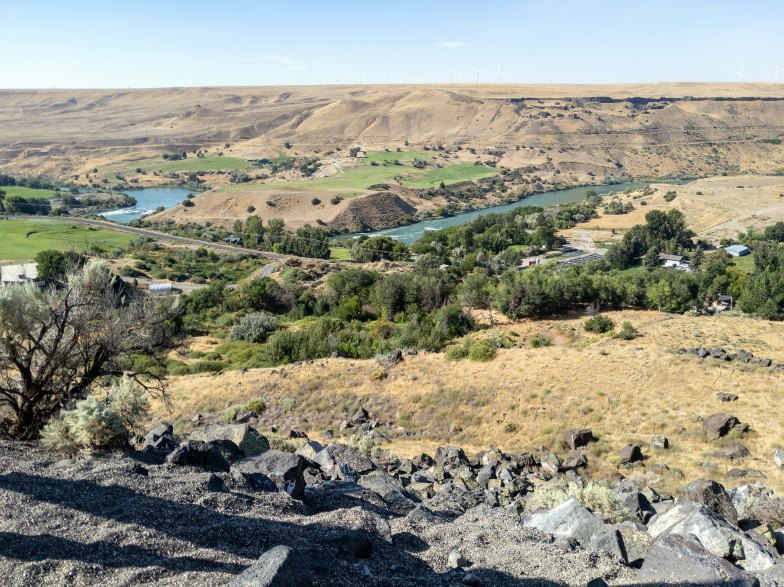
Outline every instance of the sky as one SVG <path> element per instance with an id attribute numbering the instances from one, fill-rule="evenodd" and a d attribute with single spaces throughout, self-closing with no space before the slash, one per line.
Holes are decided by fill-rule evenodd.
<path id="1" fill-rule="evenodd" d="M 98 88 L 385 83 L 453 83 L 498 82 L 515 83 L 615 83 L 675 81 L 723 81 L 772 82 L 780 64 L 779 81 L 784 82 L 784 3 L 780 0 L 658 0 L 651 2 L 604 0 L 487 0 L 349 1 L 179 0 L 0 0 L 0 88 Z"/>

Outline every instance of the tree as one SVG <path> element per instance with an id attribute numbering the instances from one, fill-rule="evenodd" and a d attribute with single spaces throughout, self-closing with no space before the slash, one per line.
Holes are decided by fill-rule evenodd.
<path id="1" fill-rule="evenodd" d="M 359 239 L 354 242 L 351 248 L 353 258 L 359 262 L 375 262 L 383 259 L 388 260 L 403 261 L 409 258 L 410 253 L 407 247 L 402 243 L 389 237 L 383 236 L 377 236 L 369 238 L 365 237 Z"/>
<path id="2" fill-rule="evenodd" d="M 37 270 L 38 278 L 49 283 L 59 283 L 63 281 L 67 273 L 84 265 L 87 259 L 82 255 L 73 251 L 63 252 L 51 249 L 42 251 L 36 254 L 34 259 L 37 265 Z"/>
<path id="3" fill-rule="evenodd" d="M 94 384 L 102 377 L 117 377 L 126 374 L 148 390 L 166 394 L 161 368 L 167 352 L 174 346 L 173 324 L 179 313 L 177 305 L 167 301 L 140 297 L 132 290 L 128 290 L 102 263 L 90 262 L 83 269 L 69 273 L 62 287 L 39 290 L 31 284 L 0 289 L 0 408 L 11 416 L 0 423 L 0 431 L 16 438 L 34 439 L 48 420 L 72 403 L 87 397 Z"/>
<path id="4" fill-rule="evenodd" d="M 283 219 L 279 218 L 271 218 L 267 224 L 267 242 L 270 247 L 279 242 L 280 242 L 284 235 L 284 228 L 285 224 Z"/>
<path id="5" fill-rule="evenodd" d="M 255 215 L 247 217 L 242 235 L 243 245 L 252 248 L 258 248 L 264 239 L 265 231 L 261 218 Z M 235 229 L 237 226 L 235 222 Z"/>
<path id="6" fill-rule="evenodd" d="M 704 253 L 702 247 L 698 246 L 693 255 L 691 261 L 691 266 L 693 270 L 698 271 L 701 269 L 704 262 Z"/>
<path id="7" fill-rule="evenodd" d="M 659 255 L 659 251 L 658 247 L 654 245 L 655 246 L 650 247 L 643 259 L 643 265 L 650 271 L 654 270 L 660 266 Z"/>

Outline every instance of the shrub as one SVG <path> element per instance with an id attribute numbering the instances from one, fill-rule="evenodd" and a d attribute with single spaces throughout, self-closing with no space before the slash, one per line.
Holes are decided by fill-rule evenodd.
<path id="1" fill-rule="evenodd" d="M 248 213 L 252 213 L 255 212 L 256 209 L 255 206 L 251 205 L 246 208 L 246 209 Z"/>
<path id="2" fill-rule="evenodd" d="M 228 340 L 263 343 L 271 333 L 277 330 L 278 324 L 276 316 L 267 312 L 255 312 L 244 315 L 233 328 Z"/>
<path id="3" fill-rule="evenodd" d="M 552 342 L 550 338 L 542 334 L 534 335 L 530 340 L 530 344 L 532 348 L 548 347 L 552 345 Z"/>
<path id="4" fill-rule="evenodd" d="M 467 345 L 454 345 L 449 347 L 446 351 L 445 356 L 448 360 L 460 360 L 465 358 L 468 356 L 468 352 Z"/>
<path id="5" fill-rule="evenodd" d="M 597 333 L 606 333 L 612 331 L 614 327 L 614 322 L 607 316 L 599 314 L 591 318 L 585 323 L 584 328 L 585 331 Z"/>
<path id="6" fill-rule="evenodd" d="M 518 430 L 518 426 L 516 423 L 512 422 L 508 422 L 504 424 L 503 428 L 503 432 L 512 434 Z"/>
<path id="7" fill-rule="evenodd" d="M 314 197 L 311 201 L 311 204 L 315 206 L 315 205 L 319 205 L 321 202 L 322 201 L 318 198 Z"/>
<path id="8" fill-rule="evenodd" d="M 374 381 L 381 381 L 385 380 L 388 376 L 388 373 L 383 369 L 378 369 L 374 371 L 373 371 L 371 375 L 371 379 Z"/>
<path id="9" fill-rule="evenodd" d="M 497 351 L 496 347 L 489 341 L 485 340 L 479 340 L 470 344 L 468 351 L 468 358 L 474 361 L 485 362 L 493 360 L 496 357 Z"/>
<path id="10" fill-rule="evenodd" d="M 530 495 L 527 501 L 527 509 L 532 511 L 540 508 L 551 509 L 573 497 L 579 500 L 583 506 L 597 514 L 607 523 L 618 523 L 630 517 L 630 511 L 622 504 L 617 496 L 608 488 L 589 481 L 585 486 L 581 487 L 574 484 L 557 487 L 540 487 Z"/>
<path id="11" fill-rule="evenodd" d="M 674 191 L 667 191 L 663 197 L 666 202 L 670 202 L 674 200 L 678 194 Z"/>
<path id="12" fill-rule="evenodd" d="M 298 403 L 297 399 L 293 397 L 287 397 L 280 401 L 280 406 L 282 411 L 287 413 L 292 411 L 297 407 Z"/>
<path id="13" fill-rule="evenodd" d="M 63 411 L 45 426 L 41 434 L 42 443 L 50 449 L 73 455 L 82 450 L 107 446 L 127 438 L 130 431 L 147 412 L 150 407 L 144 390 L 130 378 L 124 377 L 113 384 L 105 399 L 100 400 L 93 395 L 77 402 L 73 409 Z"/>
<path id="14" fill-rule="evenodd" d="M 181 202 L 182 206 L 187 207 L 192 207 L 195 205 L 191 200 L 187 199 L 186 199 Z"/>
<path id="15" fill-rule="evenodd" d="M 339 195 L 337 195 L 332 198 L 331 198 L 330 202 L 332 205 L 336 205 L 340 203 L 343 199 L 343 197 Z"/>
<path id="16" fill-rule="evenodd" d="M 225 421 L 230 423 L 235 421 L 237 415 L 242 411 L 242 407 L 239 405 L 235 405 L 225 409 L 223 415 Z"/>
<path id="17" fill-rule="evenodd" d="M 247 403 L 242 406 L 242 411 L 247 412 L 251 412 L 257 416 L 262 413 L 266 410 L 266 404 L 262 398 L 257 398 L 248 401 Z"/>
<path id="18" fill-rule="evenodd" d="M 622 323 L 621 329 L 615 336 L 617 338 L 625 340 L 631 340 L 639 336 L 639 332 L 630 322 L 626 321 Z"/>

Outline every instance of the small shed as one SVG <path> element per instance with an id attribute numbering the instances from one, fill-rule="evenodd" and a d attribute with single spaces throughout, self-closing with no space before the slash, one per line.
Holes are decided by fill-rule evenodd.
<path id="1" fill-rule="evenodd" d="M 734 257 L 739 257 L 748 255 L 750 252 L 749 248 L 743 245 L 738 244 L 736 245 L 732 245 L 725 248 L 725 251 L 729 254 Z"/>
<path id="2" fill-rule="evenodd" d="M 15 284 L 19 284 L 29 282 L 37 282 L 38 273 L 37 272 L 37 263 L 24 263 L 19 264 L 0 266 L 0 285 Z"/>
<path id="3" fill-rule="evenodd" d="M 152 293 L 168 293 L 172 291 L 172 282 L 153 282 L 149 284 L 149 291 Z"/>

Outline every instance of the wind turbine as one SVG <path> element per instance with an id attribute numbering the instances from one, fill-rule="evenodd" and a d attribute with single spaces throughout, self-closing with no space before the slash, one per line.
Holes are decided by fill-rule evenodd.
<path id="1" fill-rule="evenodd" d="M 458 76 L 456 68 L 454 71 L 454 83 L 457 84 L 458 82 Z"/>
<path id="2" fill-rule="evenodd" d="M 744 74 L 745 66 L 742 66 L 740 70 L 734 74 L 740 79 L 738 80 L 743 81 L 744 77 Z"/>
<path id="3" fill-rule="evenodd" d="M 499 63 L 497 70 L 497 79 L 498 83 L 501 83 L 501 70 L 500 65 Z"/>
<path id="4" fill-rule="evenodd" d="M 478 85 L 479 81 L 479 75 L 480 71 L 477 69 L 475 69 L 475 74 L 476 82 Z"/>
<path id="5" fill-rule="evenodd" d="M 784 72 L 784 67 L 777 65 L 775 66 L 774 81 L 776 83 L 780 82 L 779 81 L 779 74 L 783 72 Z"/>

